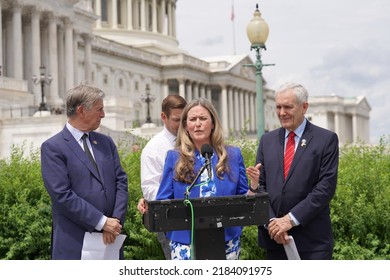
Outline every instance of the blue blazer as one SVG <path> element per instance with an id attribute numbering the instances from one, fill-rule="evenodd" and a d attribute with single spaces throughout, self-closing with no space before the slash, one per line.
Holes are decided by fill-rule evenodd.
<path id="1" fill-rule="evenodd" d="M 116 146 L 110 137 L 96 132 L 90 132 L 89 136 L 99 172 L 98 173 L 79 144 L 66 127 L 62 131 L 45 141 L 41 147 L 41 165 L 44 184 L 52 200 L 52 259 L 80 259 L 84 236 L 85 232 L 93 232 L 95 227 L 103 215 L 118 218 L 124 224 L 128 201 L 128 187 L 127 176 L 121 166 Z"/>
<path id="2" fill-rule="evenodd" d="M 242 155 L 240 149 L 237 147 L 227 146 L 228 159 L 230 171 L 230 173 L 223 174 L 223 178 L 221 179 L 217 177 L 215 168 L 218 161 L 217 155 L 214 150 L 214 155 L 212 158 L 213 178 L 216 188 L 216 196 L 226 196 L 247 194 L 248 188 L 248 181 L 246 175 L 246 171 Z M 174 169 L 179 156 L 178 150 L 171 150 L 167 152 L 162 178 L 156 198 L 158 200 L 184 198 L 184 195 L 186 188 L 189 184 L 177 181 L 174 177 L 175 176 Z M 188 230 L 182 230 L 180 231 L 173 231 L 167 233 L 168 238 L 173 241 L 179 242 L 183 244 L 191 244 L 190 231 Z M 225 228 L 225 242 L 241 235 L 242 231 L 242 227 L 231 227 L 229 228 Z M 192 188 L 190 195 L 190 198 L 195 198 L 199 197 L 200 189 L 199 185 Z M 200 160 L 195 159 L 195 164 L 194 169 L 196 175 L 202 166 L 202 164 Z M 196 184 L 200 184 L 200 178 L 198 178 Z"/>
<path id="3" fill-rule="evenodd" d="M 270 209 L 270 218 L 283 216 L 291 211 L 300 223 L 300 225 L 292 228 L 288 233 L 294 237 L 298 251 L 313 251 L 332 250 L 334 242 L 331 225 L 329 204 L 334 195 L 336 189 L 339 157 L 338 137 L 335 133 L 314 125 L 308 121 L 298 144 L 290 170 L 285 182 L 283 176 L 285 129 L 280 128 L 263 135 L 259 145 L 256 162 L 260 162 L 264 165 L 261 170 L 260 187 L 269 193 Z M 259 244 L 266 249 L 284 248 L 270 238 L 267 230 L 259 226 Z"/>

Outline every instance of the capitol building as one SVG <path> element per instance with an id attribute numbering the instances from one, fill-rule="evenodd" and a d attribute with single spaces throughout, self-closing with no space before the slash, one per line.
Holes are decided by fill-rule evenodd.
<path id="1" fill-rule="evenodd" d="M 181 0 L 0 0 L 0 158 L 10 156 L 10 146 L 26 144 L 38 148 L 42 142 L 62 129 L 67 121 L 64 111 L 64 102 L 67 90 L 81 83 L 92 84 L 102 89 L 106 95 L 104 102 L 106 115 L 99 130 L 110 135 L 116 140 L 125 135 L 129 141 L 136 141 L 136 137 L 149 137 L 162 129 L 160 118 L 161 102 L 168 94 L 178 94 L 189 100 L 200 97 L 210 99 L 219 113 L 226 136 L 235 136 L 245 129 L 250 137 L 256 138 L 256 82 L 255 69 L 242 65 L 254 63 L 248 54 L 201 58 L 195 57 L 185 50 L 180 49 L 176 34 L 176 26 L 181 24 L 176 19 L 176 7 Z M 369 144 L 369 113 L 371 109 L 365 97 L 347 93 L 352 97 L 346 98 L 331 94 L 327 96 L 314 96 L 309 98 L 310 105 L 307 116 L 313 123 L 337 132 L 341 144 L 354 143 L 360 139 Z M 270 89 L 264 80 L 263 97 L 266 132 L 280 126 L 275 112 L 274 89 Z M 146 123 L 148 116 L 154 124 Z"/>

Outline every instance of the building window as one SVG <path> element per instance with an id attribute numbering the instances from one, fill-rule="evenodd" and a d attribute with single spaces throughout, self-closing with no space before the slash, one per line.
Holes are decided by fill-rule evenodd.
<path id="1" fill-rule="evenodd" d="M 120 78 L 118 84 L 119 82 L 119 88 L 122 89 L 123 87 L 123 80 L 124 79 Z"/>
<path id="2" fill-rule="evenodd" d="M 108 83 L 108 76 L 109 75 L 105 74 L 103 76 L 103 81 L 104 85 L 107 85 Z"/>
<path id="3" fill-rule="evenodd" d="M 118 25 L 122 25 L 122 13 L 121 0 L 117 0 L 117 23 Z"/>
<path id="4" fill-rule="evenodd" d="M 139 89 L 139 84 L 137 80 L 135 83 L 135 90 L 138 91 Z"/>
<path id="5" fill-rule="evenodd" d="M 107 4 L 107 0 L 101 0 L 101 21 L 106 22 L 108 22 Z"/>

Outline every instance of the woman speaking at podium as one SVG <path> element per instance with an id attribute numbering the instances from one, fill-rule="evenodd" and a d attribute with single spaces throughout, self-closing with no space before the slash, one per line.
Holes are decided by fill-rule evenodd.
<path id="1" fill-rule="evenodd" d="M 156 200 L 185 198 L 186 191 L 190 198 L 221 196 L 242 195 L 248 193 L 248 182 L 242 154 L 238 147 L 229 146 L 224 143 L 224 136 L 220 120 L 216 110 L 210 101 L 202 98 L 190 101 L 183 111 L 179 128 L 175 149 L 168 151 L 161 181 Z M 179 230 L 166 233 L 170 241 L 171 253 L 171 259 L 192 260 L 191 253 L 191 230 Z M 224 229 L 225 237 L 225 243 L 226 259 L 239 259 L 240 253 L 240 237 L 242 233 L 242 227 L 229 227 Z M 204 168 L 202 173 L 198 174 L 205 164 L 211 168 Z M 190 193 L 187 192 L 188 186 L 192 186 Z"/>

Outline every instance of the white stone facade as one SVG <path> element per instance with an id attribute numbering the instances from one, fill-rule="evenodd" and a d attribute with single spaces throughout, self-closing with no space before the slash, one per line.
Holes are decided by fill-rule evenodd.
<path id="1" fill-rule="evenodd" d="M 147 86 L 156 99 L 150 105 L 152 121 L 160 126 L 160 105 L 163 98 L 169 94 L 178 94 L 189 100 L 202 96 L 211 100 L 219 112 L 226 134 L 236 134 L 244 129 L 251 135 L 256 135 L 256 83 L 254 70 L 241 65 L 254 63 L 248 55 L 224 56 L 211 58 L 204 60 L 197 58 L 178 48 L 176 33 L 176 0 L 0 0 L 0 64 L 1 68 L 0 85 L 0 157 L 9 156 L 9 145 L 20 143 L 23 136 L 37 148 L 44 139 L 60 130 L 66 121 L 63 114 L 66 90 L 80 83 L 95 84 L 106 93 L 105 106 L 106 116 L 101 125 L 110 131 L 135 133 L 143 130 L 138 129 L 146 120 L 147 106 L 141 99 Z M 346 142 L 359 138 L 368 140 L 368 113 L 370 109 L 364 98 L 363 102 L 348 105 L 352 115 L 356 112 L 358 117 L 352 118 L 353 132 L 345 135 Z M 51 75 L 52 83 L 43 86 L 45 102 L 53 117 L 33 117 L 42 100 L 42 84 L 35 84 L 32 79 L 33 75 L 40 76 L 40 65 L 46 66 L 46 75 Z M 274 111 L 274 98 L 272 90 L 264 88 L 265 131 L 270 130 L 280 126 Z M 332 125 L 340 128 L 340 136 L 344 137 L 343 125 L 348 126 L 349 122 L 335 115 L 333 123 L 329 118 L 323 124 L 332 130 Z M 328 116 L 333 107 L 319 107 L 317 114 Z"/>

